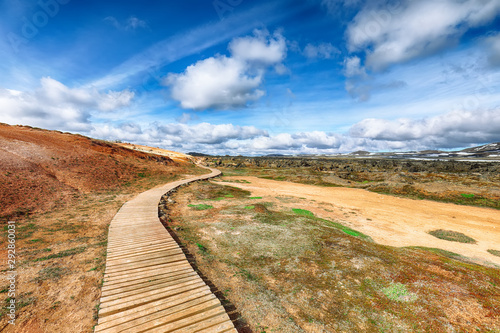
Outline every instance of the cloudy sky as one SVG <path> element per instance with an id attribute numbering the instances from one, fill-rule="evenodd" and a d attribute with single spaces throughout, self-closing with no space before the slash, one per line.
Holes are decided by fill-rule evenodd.
<path id="1" fill-rule="evenodd" d="M 0 122 L 28 125 L 78 133 L 98 138 L 139 143 L 185 152 L 196 151 L 214 154 L 251 155 L 276 153 L 289 154 L 311 153 L 328 154 L 358 150 L 385 151 L 459 148 L 500 140 L 500 0 L 281 0 L 271 1 L 243 0 L 125 1 L 85 0 L 0 0 Z"/>

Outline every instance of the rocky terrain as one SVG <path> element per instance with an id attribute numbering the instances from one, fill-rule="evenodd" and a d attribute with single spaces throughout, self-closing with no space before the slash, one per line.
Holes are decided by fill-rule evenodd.
<path id="1" fill-rule="evenodd" d="M 227 175 L 250 175 L 268 179 L 284 180 L 306 184 L 325 186 L 343 186 L 367 189 L 375 192 L 407 196 L 412 198 L 427 199 L 490 207 L 500 208 L 500 162 L 477 162 L 430 160 L 420 160 L 372 158 L 321 158 L 287 157 L 204 157 L 204 163 L 208 166 L 220 168 Z"/>
<path id="2" fill-rule="evenodd" d="M 469 174 L 471 173 L 492 174 L 497 173 L 500 169 L 500 164 L 495 162 L 477 162 L 430 160 L 407 160 L 391 159 L 331 158 L 293 157 L 231 157 L 205 157 L 206 164 L 215 166 L 236 168 L 247 167 L 280 168 L 308 168 L 318 171 L 337 171 L 341 174 L 347 175 L 347 178 L 357 173 L 386 171 L 397 172 L 438 172 L 461 173 Z"/>

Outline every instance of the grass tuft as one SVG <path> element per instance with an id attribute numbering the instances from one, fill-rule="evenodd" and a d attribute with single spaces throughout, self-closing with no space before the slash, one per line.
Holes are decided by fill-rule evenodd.
<path id="1" fill-rule="evenodd" d="M 292 209 L 293 212 L 299 215 L 310 217 L 314 217 L 314 214 L 310 211 L 303 209 L 294 209 L 296 208 Z"/>
<path id="2" fill-rule="evenodd" d="M 32 239 L 28 241 L 29 243 L 44 242 L 44 240 L 42 239 Z"/>
<path id="3" fill-rule="evenodd" d="M 392 283 L 387 287 L 383 289 L 382 288 L 382 292 L 390 299 L 394 301 L 403 302 L 410 302 L 416 300 L 416 295 L 413 294 L 409 292 L 404 284 L 400 283 Z"/>
<path id="4" fill-rule="evenodd" d="M 486 251 L 493 255 L 498 256 L 500 257 L 500 251 L 498 250 L 489 249 Z"/>
<path id="5" fill-rule="evenodd" d="M 214 207 L 211 205 L 204 204 L 192 205 L 194 204 L 189 204 L 188 207 L 191 207 L 197 210 L 206 210 L 211 209 Z"/>
<path id="6" fill-rule="evenodd" d="M 457 253 L 437 248 L 433 248 L 417 246 L 409 246 L 408 249 L 417 249 L 430 252 L 436 254 L 449 258 L 454 259 L 463 260 L 464 258 L 463 256 Z"/>
<path id="7" fill-rule="evenodd" d="M 41 270 L 40 270 L 38 275 L 35 279 L 35 281 L 51 280 L 55 280 L 59 279 L 62 275 L 64 275 L 68 273 L 68 269 L 63 267 L 49 267 Z"/>
<path id="8" fill-rule="evenodd" d="M 323 219 L 319 219 L 329 225 L 341 230 L 342 231 L 347 234 L 353 236 L 362 238 L 366 240 L 371 240 L 371 237 L 360 232 L 352 229 L 339 223 Z"/>
<path id="9" fill-rule="evenodd" d="M 208 251 L 208 250 L 204 245 L 197 243 L 196 244 L 196 245 L 201 252 L 203 253 L 207 253 Z"/>
<path id="10" fill-rule="evenodd" d="M 457 242 L 475 244 L 476 240 L 462 233 L 454 231 L 448 230 L 447 230 L 440 229 L 427 232 L 431 235 L 440 239 Z"/>
<path id="11" fill-rule="evenodd" d="M 78 248 L 74 248 L 62 251 L 55 254 L 51 254 L 51 255 L 35 259 L 34 261 L 42 261 L 69 256 L 76 254 L 78 254 L 84 252 L 86 249 L 86 247 L 76 247 Z"/>

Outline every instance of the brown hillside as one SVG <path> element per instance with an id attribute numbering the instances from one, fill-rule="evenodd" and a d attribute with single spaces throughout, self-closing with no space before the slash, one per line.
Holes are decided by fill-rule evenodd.
<path id="1" fill-rule="evenodd" d="M 125 185 L 134 178 L 166 171 L 165 166 L 170 166 L 173 173 L 180 164 L 165 156 L 156 156 L 137 151 L 133 151 L 117 145 L 79 135 L 38 129 L 24 126 L 13 126 L 0 124 L 0 201 L 1 205 L 0 218 L 4 219 L 10 217 L 18 216 L 30 212 L 43 212 L 51 209 L 60 202 L 65 201 L 78 192 L 83 193 L 98 190 L 107 190 Z"/>
<path id="2" fill-rule="evenodd" d="M 11 332 L 49 333 L 56 332 L 92 332 L 97 320 L 97 314 L 106 258 L 107 236 L 110 221 L 122 205 L 139 193 L 156 186 L 194 174 L 206 173 L 205 169 L 197 168 L 193 163 L 180 160 L 174 161 L 168 157 L 131 150 L 114 144 L 77 135 L 22 126 L 11 126 L 0 123 L 0 221 L 4 233 L 0 240 L 0 271 L 14 270 L 18 273 L 14 286 L 15 294 L 11 295 L 12 285 L 8 285 L 5 276 L 0 288 L 0 332 Z M 15 263 L 13 268 L 7 263 L 7 219 L 15 225 Z M 16 304 L 15 325 L 9 324 L 10 311 L 7 307 L 13 300 Z"/>

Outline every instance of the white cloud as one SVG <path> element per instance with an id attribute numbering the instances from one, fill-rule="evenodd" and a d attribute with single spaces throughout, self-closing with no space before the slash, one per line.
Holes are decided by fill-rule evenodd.
<path id="1" fill-rule="evenodd" d="M 108 22 L 114 26 L 116 28 L 120 30 L 130 31 L 131 30 L 136 30 L 139 28 L 148 28 L 148 26 L 146 22 L 137 18 L 137 17 L 132 16 L 127 19 L 124 23 L 120 23 L 116 18 L 112 16 L 109 16 L 104 19 L 104 21 Z"/>
<path id="2" fill-rule="evenodd" d="M 312 132 L 303 132 L 291 134 L 287 133 L 283 133 L 268 137 L 258 137 L 248 141 L 234 142 L 230 142 L 224 146 L 227 152 L 232 153 L 231 149 L 243 154 L 267 154 L 271 153 L 290 154 L 332 154 L 352 152 L 360 150 L 377 151 L 400 149 L 415 149 L 415 142 L 410 143 L 395 141 L 386 141 L 353 137 L 346 135 L 335 133 L 328 133 L 320 131 L 314 131 Z"/>
<path id="3" fill-rule="evenodd" d="M 263 151 L 268 150 L 283 150 L 324 149 L 339 149 L 343 139 L 341 135 L 333 133 L 327 133 L 320 131 L 313 131 L 311 132 L 301 132 L 292 134 L 286 133 L 281 133 L 271 137 L 260 137 L 255 139 L 250 143 L 250 147 L 254 149 Z"/>
<path id="4" fill-rule="evenodd" d="M 338 48 L 337 48 L 330 43 L 320 43 L 316 45 L 310 43 L 309 42 L 304 49 L 303 53 L 307 58 L 316 59 L 314 58 L 326 59 L 330 59 L 341 53 Z"/>
<path id="5" fill-rule="evenodd" d="M 243 107 L 250 101 L 254 101 L 265 95 L 262 90 L 257 89 L 262 81 L 262 73 L 258 73 L 252 76 L 248 73 L 248 69 L 245 63 L 235 59 L 224 56 L 218 56 L 199 61 L 195 64 L 190 66 L 181 74 L 169 74 L 164 82 L 171 87 L 172 98 L 179 101 L 182 108 L 189 109 L 200 110 L 209 108 L 220 109 L 225 109 L 235 107 Z"/>
<path id="6" fill-rule="evenodd" d="M 258 129 L 253 126 L 237 126 L 230 124 L 215 125 L 207 123 L 203 123 L 190 126 L 171 124 L 160 126 L 158 127 L 161 132 L 180 135 L 184 141 L 187 140 L 191 140 L 196 143 L 213 144 L 217 144 L 225 141 L 231 139 L 243 140 L 267 135 L 266 131 Z"/>
<path id="7" fill-rule="evenodd" d="M 431 147 L 459 147 L 467 144 L 500 141 L 500 109 L 480 111 L 455 111 L 437 116 L 433 117 L 415 120 L 411 119 L 384 120 L 382 119 L 366 119 L 352 126 L 349 133 L 353 137 L 377 140 L 394 141 L 398 141 L 403 143 L 416 142 L 422 146 Z"/>
<path id="8" fill-rule="evenodd" d="M 286 56 L 287 48 L 285 39 L 279 32 L 275 32 L 272 37 L 267 32 L 260 30 L 254 30 L 254 36 L 247 36 L 233 39 L 230 43 L 228 47 L 233 57 L 236 59 L 248 62 L 257 63 L 261 63 L 268 65 L 278 64 L 282 62 Z"/>
<path id="9" fill-rule="evenodd" d="M 95 101 L 98 109 L 102 111 L 114 111 L 121 108 L 129 105 L 134 97 L 134 92 L 127 90 L 121 91 L 109 91 L 105 94 L 94 91 L 93 94 L 97 97 Z"/>
<path id="10" fill-rule="evenodd" d="M 112 126 L 105 124 L 96 124 L 90 135 L 101 138 L 113 140 L 117 139 L 132 142 L 141 143 L 154 146 L 161 145 L 173 147 L 178 147 L 185 150 L 189 150 L 200 145 L 208 147 L 221 144 L 231 140 L 246 140 L 268 135 L 267 131 L 251 126 L 237 126 L 230 124 L 223 124 L 217 125 L 206 123 L 191 125 L 175 123 L 164 124 L 156 123 L 151 124 L 143 129 L 140 125 L 128 123 L 117 126 Z"/>
<path id="11" fill-rule="evenodd" d="M 351 52 L 366 51 L 366 67 L 375 70 L 382 70 L 391 65 L 411 60 L 425 55 L 434 53 L 457 41 L 469 28 L 481 26 L 491 21 L 500 11 L 500 2 L 496 0 L 428 0 L 414 1 L 406 0 L 393 5 L 381 4 L 377 6 L 368 5 L 357 14 L 347 29 L 348 47 Z"/>
<path id="12" fill-rule="evenodd" d="M 255 101 L 265 95 L 264 91 L 259 89 L 267 66 L 274 65 L 275 70 L 279 73 L 285 73 L 286 69 L 281 62 L 286 56 L 286 42 L 278 32 L 271 36 L 266 32 L 254 31 L 255 36 L 234 39 L 228 46 L 232 53 L 231 57 L 220 55 L 199 61 L 187 67 L 183 73 L 177 74 L 171 73 L 164 79 L 164 84 L 171 87 L 171 97 L 180 102 L 181 107 L 187 109 L 201 110 L 209 108 L 218 109 L 240 108 L 245 106 L 250 102 Z"/>
<path id="13" fill-rule="evenodd" d="M 93 110 L 107 112 L 116 110 L 129 105 L 135 94 L 127 90 L 121 91 L 110 91 L 105 94 L 93 89 L 70 88 L 48 76 L 40 80 L 40 86 L 34 90 L 25 92 L 6 89 L 0 89 L 0 121 L 12 124 L 24 124 L 42 127 L 78 131 L 88 131 L 91 127 L 89 119 Z"/>
<path id="14" fill-rule="evenodd" d="M 303 132 L 292 135 L 293 139 L 301 143 L 304 147 L 324 149 L 338 148 L 341 143 L 341 135 L 333 133 L 327 133 L 319 131 L 315 131 L 311 132 Z"/>
<path id="15" fill-rule="evenodd" d="M 490 142 L 500 141 L 500 110 L 496 110 L 470 112 L 456 111 L 429 118 L 413 120 L 409 119 L 386 120 L 382 119 L 366 119 L 352 126 L 347 134 L 329 133 L 320 131 L 293 133 L 283 133 L 272 136 L 255 138 L 247 142 L 241 142 L 231 146 L 239 151 L 266 154 L 274 152 L 289 154 L 330 154 L 351 152 L 359 150 L 376 151 L 385 151 L 404 150 L 402 151 L 446 148 L 457 148 Z"/>
<path id="16" fill-rule="evenodd" d="M 108 93 L 101 93 L 95 89 L 69 88 L 60 82 L 49 77 L 45 77 L 41 79 L 41 86 L 36 90 L 34 94 L 38 101 L 45 102 L 50 106 L 67 105 L 72 105 L 76 107 L 85 107 L 102 111 L 112 111 L 129 105 L 134 96 L 134 93 L 128 90 L 118 91 L 108 91 Z"/>
<path id="17" fill-rule="evenodd" d="M 414 150 L 445 148 L 458 148 L 483 143 L 500 141 L 500 109 L 477 112 L 452 112 L 433 117 L 415 120 L 407 119 L 388 120 L 380 119 L 366 119 L 356 124 L 346 134 L 317 131 L 290 133 L 281 133 L 271 136 L 267 131 L 251 126 L 238 126 L 230 124 L 219 124 L 202 123 L 192 125 L 175 123 L 161 124 L 156 122 L 144 127 L 133 123 L 126 123 L 116 126 L 105 124 L 94 124 L 94 129 L 89 133 L 94 137 L 112 140 L 116 139 L 154 146 L 158 146 L 186 152 L 195 151 L 213 154 L 250 155 L 275 153 L 288 154 L 331 154 L 351 152 L 359 150 L 375 151 Z"/>
<path id="18" fill-rule="evenodd" d="M 254 139 L 250 146 L 252 148 L 258 151 L 275 150 L 287 150 L 292 148 L 296 148 L 301 147 L 299 143 L 294 141 L 291 134 L 286 133 L 282 133 L 271 137 L 263 137 Z"/>
<path id="19" fill-rule="evenodd" d="M 349 57 L 345 59 L 344 65 L 345 69 L 345 75 L 348 77 L 354 77 L 358 76 L 362 77 L 366 77 L 366 70 L 361 65 L 361 61 L 359 57 L 355 56 L 351 57 Z"/>

